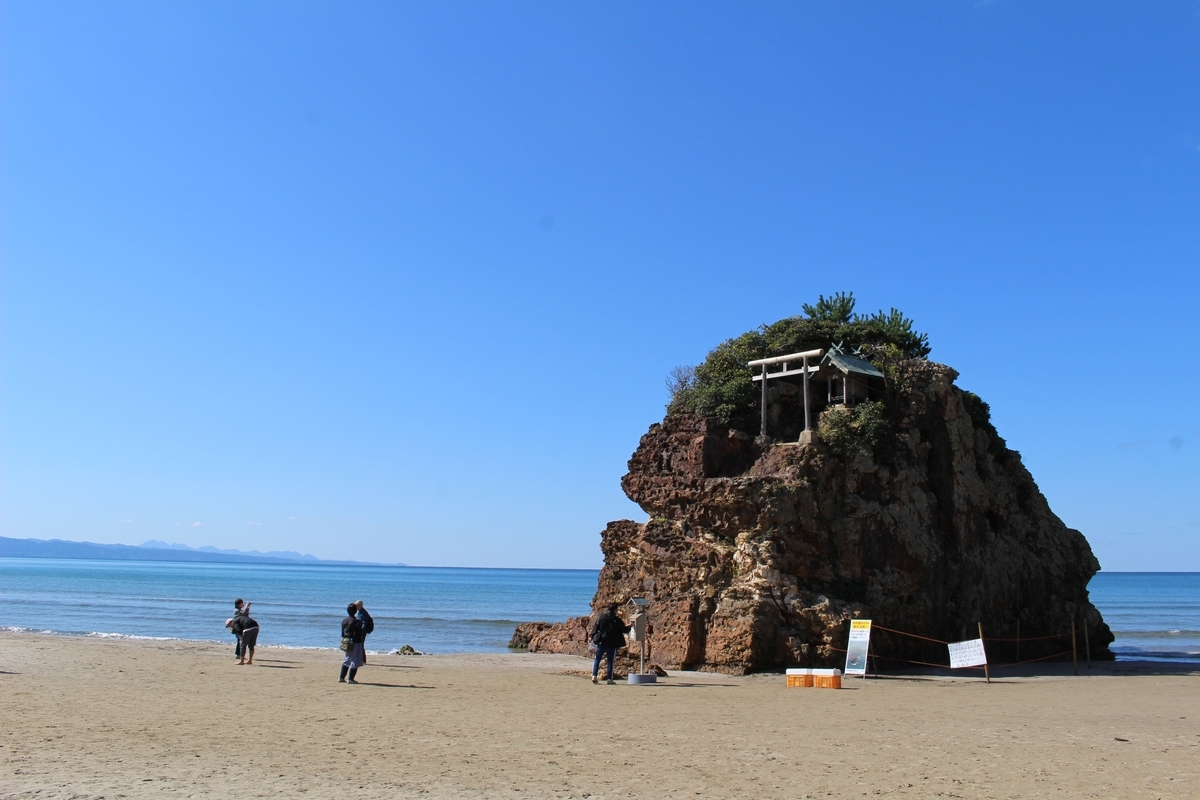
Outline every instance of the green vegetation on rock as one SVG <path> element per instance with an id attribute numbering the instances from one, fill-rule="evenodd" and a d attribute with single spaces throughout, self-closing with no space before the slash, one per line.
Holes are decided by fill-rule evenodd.
<path id="1" fill-rule="evenodd" d="M 818 426 L 818 439 L 835 453 L 842 456 L 850 455 L 858 445 L 866 445 L 875 450 L 886 448 L 894 431 L 883 403 L 872 401 L 862 403 L 853 409 L 829 409 L 822 414 Z"/>
<path id="2" fill-rule="evenodd" d="M 930 352 L 927 335 L 914 330 L 912 321 L 895 308 L 870 315 L 855 315 L 853 293 L 838 293 L 830 297 L 820 296 L 815 304 L 802 304 L 803 315 L 786 318 L 726 341 L 714 348 L 696 368 L 676 367 L 666 381 L 672 395 L 669 412 L 688 412 L 714 419 L 723 424 L 748 430 L 757 429 L 759 390 L 752 380 L 747 361 L 815 349 L 827 349 L 836 342 L 848 353 L 860 347 L 887 373 L 885 361 L 901 358 L 924 359 Z"/>

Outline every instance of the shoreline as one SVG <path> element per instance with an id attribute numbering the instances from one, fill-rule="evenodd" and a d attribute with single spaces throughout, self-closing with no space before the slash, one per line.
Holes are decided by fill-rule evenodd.
<path id="1" fill-rule="evenodd" d="M 1200 666 L 1108 661 L 1073 678 L 1070 663 L 1031 674 L 992 677 L 916 674 L 847 679 L 842 690 L 788 689 L 779 674 L 673 673 L 654 686 L 592 686 L 588 658 L 524 653 L 375 657 L 359 672 L 359 687 L 336 684 L 340 653 L 306 648 L 260 650 L 253 668 L 235 666 L 230 647 L 183 640 L 159 641 L 0 633 L 0 710 L 8 729 L 0 741 L 0 798 L 161 797 L 178 794 L 206 798 L 329 796 L 348 791 L 357 798 L 665 798 L 926 797 L 938 794 L 980 798 L 1134 796 L 1181 798 L 1200 794 Z"/>
<path id="2" fill-rule="evenodd" d="M 194 639 L 183 637 L 161 637 L 113 632 L 92 631 L 88 632 L 66 632 L 49 629 L 38 630 L 21 626 L 0 626 L 0 636 L 47 636 L 80 639 L 93 639 L 117 641 L 180 642 L 225 647 L 233 643 L 225 639 Z M 1178 656 L 1151 654 L 1131 656 L 1115 651 L 1113 659 L 1097 660 L 1092 664 L 1117 664 L 1126 665 L 1146 663 L 1161 664 L 1176 664 L 1182 667 L 1200 669 L 1200 654 L 1189 653 Z M 330 653 L 338 652 L 338 648 L 330 646 L 298 645 L 275 643 L 263 643 L 258 645 L 258 650 L 307 650 Z M 524 654 L 523 650 L 508 648 L 504 650 L 467 650 L 436 653 L 422 651 L 421 657 L 437 655 L 446 656 Z M 366 654 L 381 656 L 392 654 L 393 650 L 368 650 Z M 775 670 L 765 670 L 756 674 L 781 674 L 785 668 L 781 667 Z M 889 670 L 880 674 L 889 675 L 922 670 Z M 1050 665 L 1070 664 L 1069 660 L 1045 662 Z M 1003 665 L 995 665 L 991 669 L 1010 671 Z M 1085 662 L 1081 655 L 1080 664 Z"/>

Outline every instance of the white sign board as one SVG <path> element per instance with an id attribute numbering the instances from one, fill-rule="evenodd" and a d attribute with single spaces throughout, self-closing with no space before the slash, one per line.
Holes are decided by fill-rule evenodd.
<path id="1" fill-rule="evenodd" d="M 950 669 L 955 669 L 976 666 L 983 666 L 987 664 L 987 660 L 982 638 L 948 644 L 950 664 Z"/>
<path id="2" fill-rule="evenodd" d="M 871 624 L 871 620 L 851 620 L 851 624 L 846 652 L 845 674 L 865 675 L 867 664 Z"/>

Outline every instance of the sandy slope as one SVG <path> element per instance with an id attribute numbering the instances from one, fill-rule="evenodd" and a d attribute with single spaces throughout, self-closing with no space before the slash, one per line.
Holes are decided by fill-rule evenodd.
<path id="1" fill-rule="evenodd" d="M 781 676 L 735 677 L 681 673 L 656 687 L 598 686 L 563 672 L 587 667 L 579 658 L 525 655 L 372 658 L 357 687 L 336 684 L 338 653 L 261 648 L 256 667 L 235 667 L 229 647 L 0 634 L 0 798 L 490 797 L 801 798 L 808 797 L 1180 798 L 1200 796 L 1200 675 L 1108 666 L 1087 677 L 1028 677 L 995 681 L 895 678 L 848 682 L 844 691 L 786 689 Z"/>

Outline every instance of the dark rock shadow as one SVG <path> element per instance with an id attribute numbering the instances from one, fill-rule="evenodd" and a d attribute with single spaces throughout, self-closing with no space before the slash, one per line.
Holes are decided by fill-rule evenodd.
<path id="1" fill-rule="evenodd" d="M 364 686 L 371 686 L 383 688 L 419 689 L 426 690 L 432 690 L 436 688 L 432 686 L 408 685 L 403 685 L 384 683 L 363 681 L 359 680 L 355 685 Z"/>

